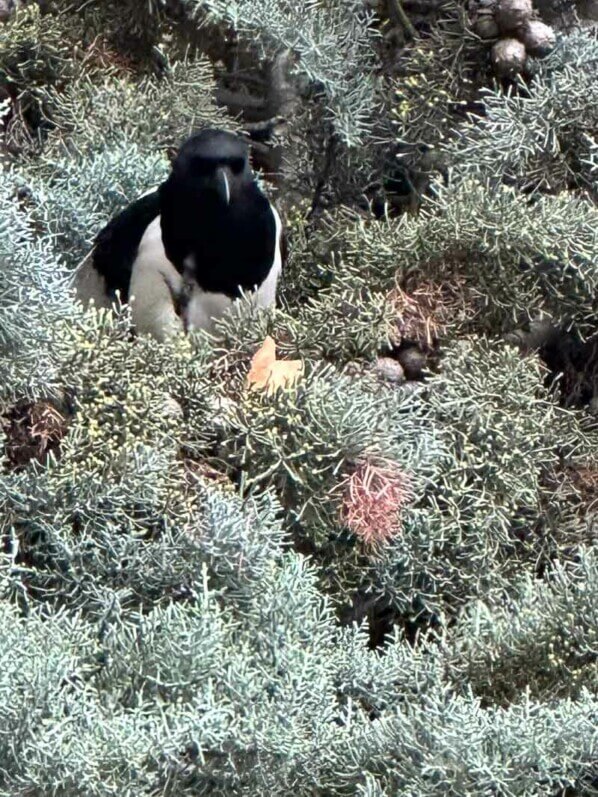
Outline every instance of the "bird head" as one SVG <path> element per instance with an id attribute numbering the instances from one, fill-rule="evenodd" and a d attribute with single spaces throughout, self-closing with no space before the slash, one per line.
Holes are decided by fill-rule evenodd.
<path id="1" fill-rule="evenodd" d="M 214 129 L 206 129 L 192 136 L 183 143 L 173 163 L 171 178 L 178 188 L 191 198 L 195 196 L 210 197 L 216 202 L 224 206 L 230 205 L 241 192 L 244 186 L 253 181 L 253 174 L 249 161 L 249 148 L 245 141 L 238 136 L 226 131 Z"/>

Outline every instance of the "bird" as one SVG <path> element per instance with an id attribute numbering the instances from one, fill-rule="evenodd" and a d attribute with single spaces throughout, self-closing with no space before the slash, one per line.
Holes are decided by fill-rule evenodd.
<path id="1" fill-rule="evenodd" d="M 258 307 L 267 308 L 275 303 L 278 282 L 286 256 L 286 238 L 279 213 L 258 184 L 249 159 L 249 145 L 241 136 L 223 129 L 207 128 L 192 135 L 182 143 L 172 163 L 170 174 L 165 181 L 125 207 L 100 230 L 89 253 L 75 270 L 71 283 L 77 298 L 86 305 L 92 300 L 96 307 L 113 307 L 117 301 L 130 305 L 132 323 L 136 334 L 148 334 L 161 341 L 173 333 L 198 329 L 213 331 L 214 325 L 238 299 L 245 295 Z"/>

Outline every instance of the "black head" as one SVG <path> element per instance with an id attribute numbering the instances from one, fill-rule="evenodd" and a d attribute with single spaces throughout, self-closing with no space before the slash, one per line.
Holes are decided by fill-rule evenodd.
<path id="1" fill-rule="evenodd" d="M 173 163 L 171 176 L 178 189 L 188 194 L 190 198 L 200 195 L 213 198 L 215 202 L 228 206 L 241 193 L 242 189 L 253 182 L 253 175 L 249 160 L 249 147 L 243 139 L 230 132 L 214 129 L 206 129 L 192 136 L 183 143 Z"/>

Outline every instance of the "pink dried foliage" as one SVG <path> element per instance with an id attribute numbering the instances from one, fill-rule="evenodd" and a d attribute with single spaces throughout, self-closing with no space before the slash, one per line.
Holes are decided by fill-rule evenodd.
<path id="1" fill-rule="evenodd" d="M 90 63 L 105 69 L 123 73 L 131 71 L 134 67 L 134 59 L 126 55 L 111 47 L 103 37 L 98 35 L 87 47 L 83 55 L 83 65 Z"/>
<path id="2" fill-rule="evenodd" d="M 339 485 L 342 491 L 341 518 L 343 524 L 368 545 L 377 548 L 401 533 L 401 511 L 414 497 L 409 477 L 394 461 L 383 459 L 373 459 L 359 463 L 353 472 Z"/>
<path id="3" fill-rule="evenodd" d="M 405 338 L 416 342 L 425 349 L 431 347 L 436 339 L 445 333 L 448 327 L 471 315 L 473 309 L 469 306 L 463 281 L 456 277 L 452 285 L 424 282 L 412 288 L 408 293 L 398 287 L 392 290 L 389 297 L 396 314 L 395 328 L 391 334 L 394 343 L 398 345 Z"/>

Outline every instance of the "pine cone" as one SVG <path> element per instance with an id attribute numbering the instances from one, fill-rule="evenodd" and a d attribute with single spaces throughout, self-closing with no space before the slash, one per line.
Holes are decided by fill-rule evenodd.
<path id="1" fill-rule="evenodd" d="M 512 38 L 506 38 L 499 41 L 492 47 L 491 58 L 494 69 L 497 75 L 504 77 L 512 77 L 521 72 L 525 64 L 526 58 L 526 50 L 524 45 L 516 39 Z"/>
<path id="2" fill-rule="evenodd" d="M 417 379 L 421 377 L 426 366 L 427 362 L 425 354 L 416 346 L 411 346 L 398 351 L 397 358 L 403 369 L 408 379 Z"/>
<path id="3" fill-rule="evenodd" d="M 499 0 L 496 15 L 496 21 L 500 29 L 505 32 L 513 31 L 523 26 L 527 21 L 531 19 L 533 11 L 531 0 Z"/>
<path id="4" fill-rule="evenodd" d="M 397 383 L 401 383 L 405 381 L 405 374 L 402 365 L 396 360 L 390 357 L 379 357 L 376 362 L 375 369 L 378 376 L 384 380 Z"/>
<path id="5" fill-rule="evenodd" d="M 542 57 L 547 55 L 553 50 L 556 43 L 556 36 L 553 29 L 549 26 L 538 20 L 529 20 L 522 29 L 521 33 L 521 37 L 526 49 L 529 54 L 538 57 Z"/>
<path id="6" fill-rule="evenodd" d="M 6 22 L 13 14 L 15 9 L 13 0 L 0 0 L 0 22 Z"/>
<path id="7" fill-rule="evenodd" d="M 487 39 L 496 38 L 499 34 L 499 29 L 492 10 L 485 11 L 480 13 L 474 25 L 474 31 L 480 38 Z"/>

